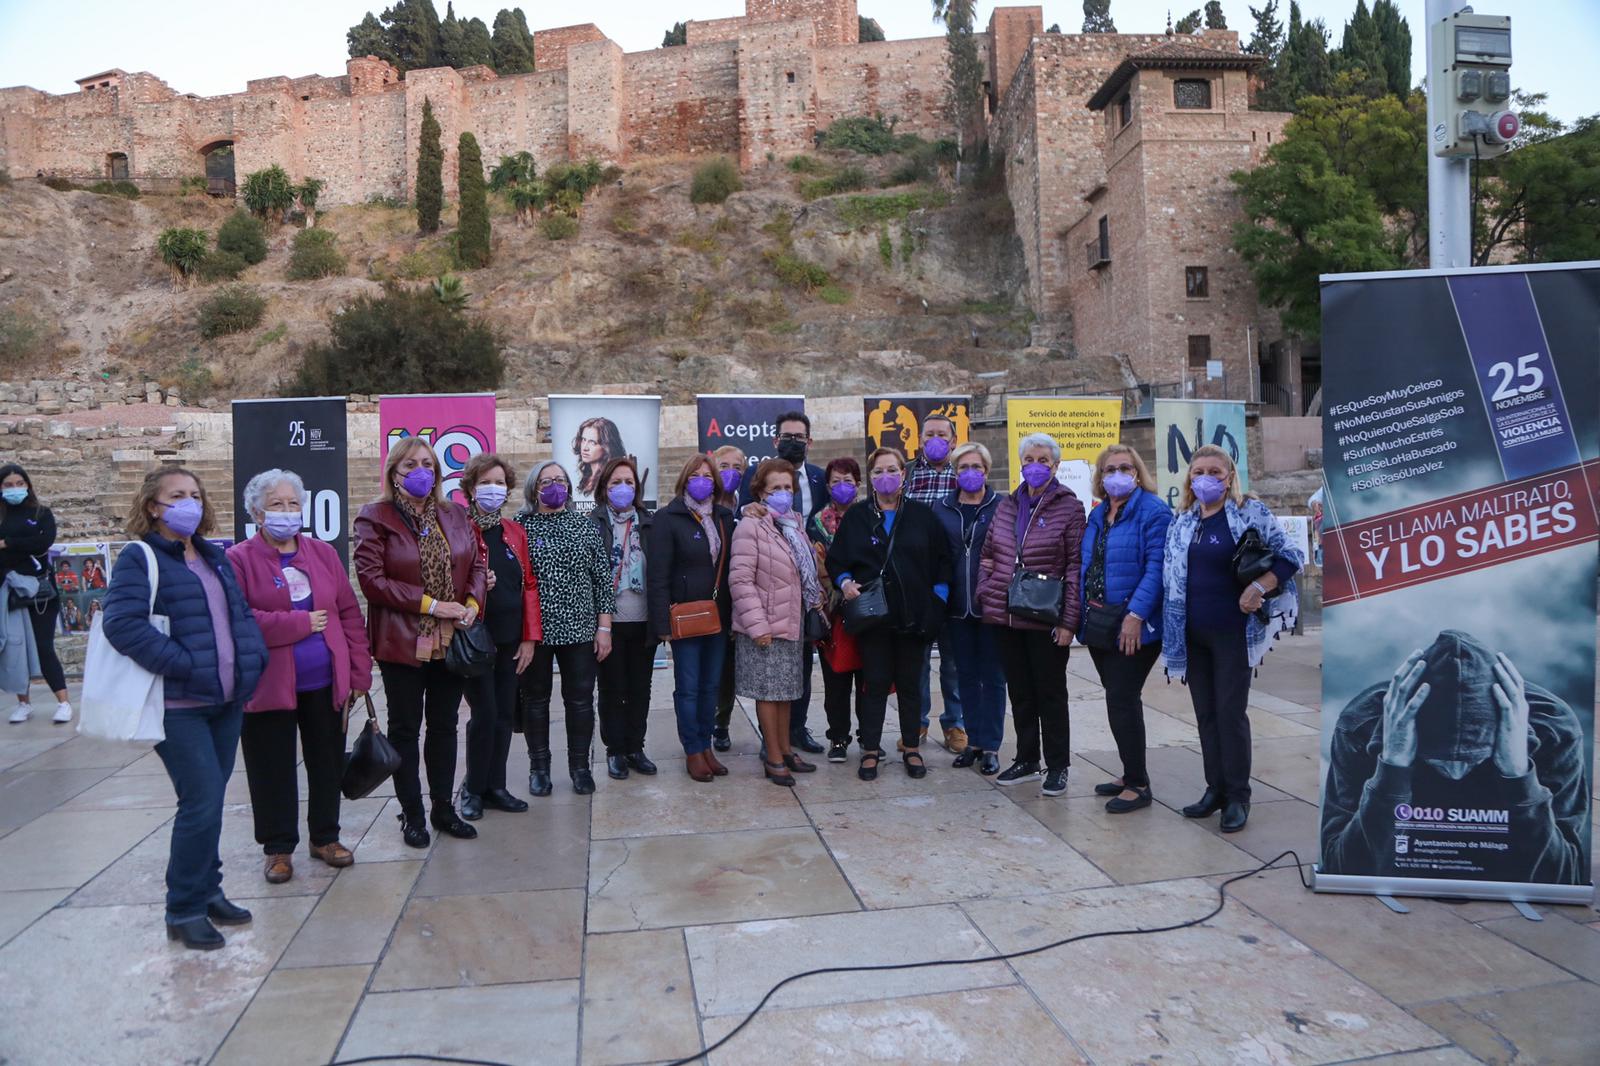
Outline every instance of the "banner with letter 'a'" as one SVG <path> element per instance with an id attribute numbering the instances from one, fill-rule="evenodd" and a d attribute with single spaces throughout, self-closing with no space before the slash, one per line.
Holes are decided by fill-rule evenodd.
<path id="1" fill-rule="evenodd" d="M 1318 890 L 1588 903 L 1593 898 L 1591 788 L 1594 752 L 1596 585 L 1600 538 L 1600 263 L 1324 277 L 1322 287 L 1325 511 L 1322 777 Z"/>

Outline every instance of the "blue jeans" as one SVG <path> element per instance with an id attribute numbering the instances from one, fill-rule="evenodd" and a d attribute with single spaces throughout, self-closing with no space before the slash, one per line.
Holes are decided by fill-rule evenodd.
<path id="1" fill-rule="evenodd" d="M 949 648 L 959 677 L 960 690 L 964 698 L 962 704 L 971 747 L 985 752 L 998 751 L 1003 741 L 1006 706 L 1006 685 L 1004 669 L 993 627 L 981 624 L 977 618 L 948 620 L 946 624 L 944 646 Z"/>
<path id="2" fill-rule="evenodd" d="M 204 916 L 209 902 L 223 895 L 219 841 L 222 824 L 224 791 L 233 769 L 243 721 L 242 702 L 190 708 L 167 708 L 164 717 L 165 740 L 155 746 L 177 794 L 177 814 L 173 823 L 167 872 L 166 920 L 172 924 Z"/>
<path id="3" fill-rule="evenodd" d="M 671 641 L 675 677 L 674 704 L 680 740 L 686 754 L 696 754 L 710 749 L 725 656 L 728 651 L 728 641 L 725 632 L 705 636 Z"/>
<path id="4" fill-rule="evenodd" d="M 964 728 L 962 691 L 951 637 L 947 635 L 937 642 L 941 652 L 940 685 L 943 698 L 943 709 L 939 721 L 945 729 Z M 927 729 L 931 711 L 931 652 L 934 644 L 929 644 L 925 652 L 922 670 L 922 690 L 920 723 L 922 728 Z"/>

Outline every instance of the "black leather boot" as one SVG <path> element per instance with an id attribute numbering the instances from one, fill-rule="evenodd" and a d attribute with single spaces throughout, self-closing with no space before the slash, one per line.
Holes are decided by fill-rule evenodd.
<path id="1" fill-rule="evenodd" d="M 530 752 L 530 771 L 528 783 L 530 796 L 541 797 L 550 795 L 552 791 L 552 783 L 550 773 L 551 755 L 546 748 L 543 752 Z"/>
<path id="2" fill-rule="evenodd" d="M 460 794 L 459 801 L 459 811 L 462 818 L 469 821 L 482 819 L 484 806 L 483 799 L 479 796 L 463 789 Z"/>
<path id="3" fill-rule="evenodd" d="M 1225 800 L 1222 794 L 1215 788 L 1207 787 L 1199 801 L 1183 808 L 1181 812 L 1186 818 L 1197 819 L 1206 818 L 1224 808 Z"/>
<path id="4" fill-rule="evenodd" d="M 225 940 L 207 917 L 199 917 L 180 923 L 167 923 L 166 927 L 169 940 L 181 941 L 186 948 L 197 950 L 215 950 L 225 946 Z"/>

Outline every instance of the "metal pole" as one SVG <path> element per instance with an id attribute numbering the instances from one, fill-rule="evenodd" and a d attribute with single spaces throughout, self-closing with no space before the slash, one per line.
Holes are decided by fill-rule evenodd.
<path id="1" fill-rule="evenodd" d="M 1430 267 L 1471 267 L 1470 227 L 1471 221 L 1470 181 L 1470 160 L 1466 158 L 1447 158 L 1434 155 L 1430 145 L 1427 162 Z M 1465 0 L 1427 0 L 1425 14 L 1427 25 L 1425 30 L 1429 127 L 1443 120 L 1437 115 L 1444 110 L 1445 95 L 1451 91 L 1447 72 L 1453 61 L 1452 57 L 1434 55 L 1432 27 L 1455 12 L 1467 7 Z"/>

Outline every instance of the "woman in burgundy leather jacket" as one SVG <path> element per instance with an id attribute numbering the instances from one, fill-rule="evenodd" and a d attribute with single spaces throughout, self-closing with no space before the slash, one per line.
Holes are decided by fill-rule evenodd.
<path id="1" fill-rule="evenodd" d="M 427 847 L 431 839 L 424 819 L 419 773 L 418 741 L 425 720 L 428 733 L 424 751 L 434 827 L 455 837 L 474 838 L 477 830 L 460 818 L 453 805 L 458 710 L 465 680 L 448 669 L 443 658 L 456 629 L 474 623 L 486 598 L 486 567 L 475 529 L 464 508 L 446 500 L 439 489 L 439 461 L 427 441 L 413 436 L 393 445 L 385 462 L 381 498 L 363 508 L 356 520 L 355 570 L 368 604 L 368 626 L 372 649 L 383 679 L 388 708 L 388 736 L 402 757 L 394 779 L 404 840 L 410 847 Z"/>

